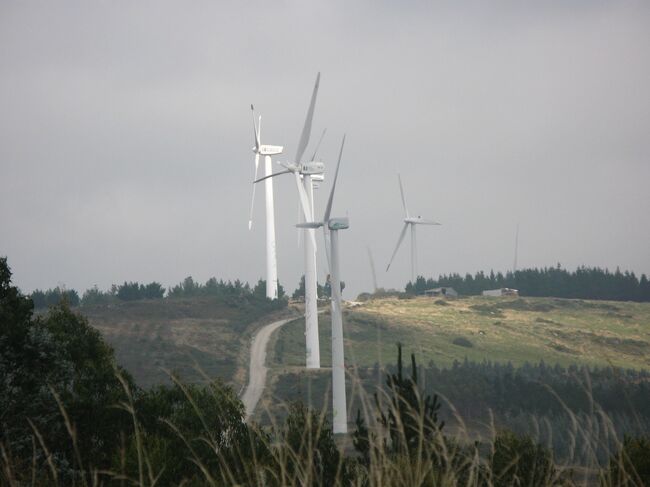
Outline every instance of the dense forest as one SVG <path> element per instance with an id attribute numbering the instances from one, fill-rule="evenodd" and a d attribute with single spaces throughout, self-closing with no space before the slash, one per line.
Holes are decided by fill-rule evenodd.
<path id="1" fill-rule="evenodd" d="M 504 415 L 524 412 L 538 414 L 561 413 L 567 408 L 574 412 L 586 412 L 593 408 L 595 402 L 608 414 L 620 413 L 639 414 L 650 422 L 650 411 L 647 407 L 650 402 L 650 372 L 643 370 L 630 370 L 608 367 L 600 367 L 547 365 L 543 362 L 515 367 L 511 364 L 486 362 L 478 363 L 466 360 L 462 362 L 455 362 L 451 367 L 439 368 L 432 361 L 420 371 L 427 388 L 443 394 L 468 417 L 477 417 L 489 409 Z"/>
<path id="2" fill-rule="evenodd" d="M 570 411 L 575 414 L 592 412 L 597 409 L 610 416 L 625 415 L 635 418 L 638 427 L 650 432 L 650 372 L 646 370 L 637 370 L 608 367 L 600 367 L 547 365 L 543 362 L 515 367 L 511 363 L 485 362 L 474 362 L 466 360 L 462 362 L 455 361 L 450 367 L 439 367 L 433 362 L 417 367 L 423 389 L 431 394 L 437 394 L 446 399 L 465 420 L 486 421 L 492 416 L 498 421 L 521 415 L 549 416 L 562 414 Z M 385 372 L 396 373 L 397 365 L 389 365 L 384 368 L 376 365 L 367 369 L 360 368 L 355 370 L 366 391 L 372 391 Z M 304 388 L 297 374 L 280 378 L 278 387 L 282 395 L 290 395 Z M 325 385 L 314 382 L 317 397 Z"/>
<path id="3" fill-rule="evenodd" d="M 609 367 L 595 368 L 574 365 L 569 367 L 539 363 L 516 367 L 509 363 L 475 362 L 466 360 L 447 367 L 438 367 L 432 362 L 417 367 L 417 375 L 423 391 L 432 396 L 438 396 L 445 406 L 439 413 L 441 419 L 456 430 L 467 431 L 470 436 L 478 434 L 484 435 L 495 429 L 514 431 L 549 447 L 558 461 L 581 464 L 588 462 L 584 450 L 575 446 L 580 437 L 594 440 L 589 446 L 589 454 L 601 464 L 606 461 L 618 438 L 649 436 L 650 429 L 650 372 L 643 370 L 629 370 Z M 310 401 L 316 409 L 329 409 L 329 381 L 327 377 L 316 377 L 294 372 L 280 376 L 275 387 L 276 394 L 293 400 Z M 378 366 L 368 368 L 355 368 L 354 373 L 358 380 L 349 395 L 353 410 L 374 402 L 373 395 L 381 399 L 387 395 L 386 383 L 382 384 L 384 375 L 399 373 L 399 365 Z"/>
<path id="4" fill-rule="evenodd" d="M 161 284 L 155 281 L 147 284 L 136 282 L 125 282 L 119 285 L 112 285 L 108 291 L 102 291 L 96 286 L 85 291 L 80 299 L 77 290 L 58 287 L 46 290 L 35 290 L 29 296 L 33 302 L 35 310 L 55 306 L 65 301 L 68 305 L 74 307 L 79 305 L 83 306 L 102 305 L 126 301 L 162 299 L 166 294 L 168 298 L 213 297 L 231 301 L 239 300 L 265 300 L 266 284 L 265 280 L 259 280 L 255 286 L 251 286 L 247 283 L 239 280 L 231 281 L 217 280 L 214 276 L 203 283 L 197 282 L 189 275 L 181 282 L 166 290 Z M 286 296 L 282 286 L 278 284 L 279 306 L 286 305 Z"/>
<path id="5" fill-rule="evenodd" d="M 631 370 L 609 367 L 568 366 L 550 365 L 543 362 L 515 367 L 511 363 L 473 362 L 456 362 L 450 367 L 438 367 L 432 362 L 418 370 L 425 391 L 445 398 L 462 418 L 474 424 L 489 424 L 492 420 L 502 427 L 532 436 L 541 443 L 551 445 L 556 457 L 579 462 L 575 457 L 579 452 L 571 451 L 571 435 L 584 434 L 585 429 L 592 428 L 591 435 L 602 434 L 597 445 L 591 445 L 600 462 L 605 461 L 612 446 L 606 432 L 611 428 L 621 437 L 650 434 L 650 373 L 646 370 Z M 393 372 L 397 369 L 390 365 L 387 370 Z M 375 367 L 373 377 L 380 372 Z M 448 412 L 447 419 L 452 419 Z"/>
<path id="6" fill-rule="evenodd" d="M 577 299 L 611 300 L 649 302 L 650 298 L 650 282 L 645 274 L 638 278 L 634 272 L 621 272 L 618 268 L 613 272 L 595 267 L 580 267 L 573 271 L 564 270 L 559 264 L 555 267 L 525 269 L 504 273 L 491 271 L 490 273 L 478 272 L 474 275 L 467 274 L 463 277 L 459 274 L 441 275 L 438 279 L 418 277 L 415 283 L 409 282 L 404 290 L 409 294 L 422 294 L 425 290 L 440 287 L 453 287 L 460 295 L 479 295 L 485 290 L 503 288 L 517 289 L 522 296 L 550 297 Z"/>

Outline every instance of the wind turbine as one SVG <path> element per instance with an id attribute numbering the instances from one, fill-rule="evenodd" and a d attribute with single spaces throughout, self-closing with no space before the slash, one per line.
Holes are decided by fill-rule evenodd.
<path id="1" fill-rule="evenodd" d="M 519 230 L 519 224 L 518 222 L 516 227 L 515 244 L 514 257 L 513 272 L 512 270 L 513 276 L 516 274 L 517 270 L 518 250 Z"/>
<path id="2" fill-rule="evenodd" d="M 309 141 L 321 73 L 318 73 L 301 135 L 299 141 L 295 158 L 293 163 L 279 162 L 286 170 L 273 174 L 268 174 L 254 183 L 264 180 L 268 181 L 273 177 L 284 174 L 293 174 L 296 185 L 305 222 L 310 222 L 314 220 L 314 200 L 313 196 L 314 184 L 323 180 L 324 164 L 315 160 L 317 152 L 316 151 L 309 162 L 301 162 Z M 317 299 L 316 247 L 315 230 L 306 227 L 304 242 L 305 294 L 305 306 L 306 368 L 320 369 L 320 354 L 318 324 Z"/>
<path id="3" fill-rule="evenodd" d="M 349 228 L 349 219 L 345 217 L 330 217 L 342 154 L 345 141 L 345 135 L 342 142 L 334 178 L 324 216 L 321 222 L 307 221 L 296 226 L 300 228 L 314 229 L 323 227 L 326 237 L 329 233 L 330 272 L 332 296 L 331 303 L 332 335 L 332 382 L 333 404 L 333 433 L 347 433 L 347 412 L 345 382 L 345 371 L 342 314 L 342 306 L 338 231 Z"/>
<path id="4" fill-rule="evenodd" d="M 373 285 L 373 293 L 377 293 L 378 289 L 377 279 L 376 274 L 374 260 L 369 246 L 367 246 L 367 252 L 370 264 L 372 277 Z"/>
<path id="5" fill-rule="evenodd" d="M 411 235 L 411 282 L 415 283 L 417 276 L 417 257 L 416 234 L 416 225 L 440 225 L 440 223 L 430 220 L 423 219 L 421 216 L 413 217 L 410 216 L 407 205 L 400 175 L 398 174 L 398 178 L 402 202 L 405 214 L 404 225 L 401 232 L 396 246 L 386 270 L 388 271 L 401 244 L 405 237 L 407 230 L 410 225 Z"/>
<path id="6" fill-rule="evenodd" d="M 273 184 L 270 178 L 265 182 L 266 210 L 266 271 L 267 276 L 266 281 L 266 297 L 273 300 L 278 299 L 277 257 L 276 253 L 275 234 L 274 207 Z M 255 154 L 255 179 L 257 179 L 260 155 L 264 155 L 265 169 L 265 174 L 268 176 L 272 175 L 272 156 L 281 154 L 283 150 L 283 146 L 266 145 L 262 145 L 260 140 L 261 136 L 261 114 L 256 125 L 255 120 L 254 108 L 251 103 L 251 110 L 253 118 L 253 122 L 255 146 L 251 149 Z M 250 214 L 249 217 L 249 230 L 252 230 L 252 225 L 255 196 L 255 185 L 253 185 Z"/>

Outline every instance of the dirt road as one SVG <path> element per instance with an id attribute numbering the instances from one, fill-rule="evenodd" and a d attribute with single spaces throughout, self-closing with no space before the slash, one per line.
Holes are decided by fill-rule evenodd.
<path id="1" fill-rule="evenodd" d="M 255 335 L 251 346 L 249 372 L 249 382 L 241 398 L 244 404 L 246 413 L 246 421 L 251 417 L 261 397 L 266 383 L 267 369 L 265 362 L 268 342 L 273 332 L 288 322 L 297 319 L 294 317 L 292 318 L 280 320 L 269 324 L 260 329 Z"/>

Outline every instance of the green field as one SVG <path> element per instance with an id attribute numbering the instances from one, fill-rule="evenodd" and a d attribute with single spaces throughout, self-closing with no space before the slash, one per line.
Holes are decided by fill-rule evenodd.
<path id="1" fill-rule="evenodd" d="M 263 323 L 286 313 L 274 312 L 267 315 L 264 310 L 247 307 L 228 306 L 221 300 L 208 297 L 196 297 L 122 302 L 108 305 L 80 307 L 79 311 L 89 319 L 90 324 L 99 329 L 115 351 L 117 362 L 131 373 L 140 386 L 145 387 L 169 382 L 168 370 L 189 381 L 202 380 L 202 372 L 210 378 L 219 377 L 239 388 L 246 382 L 249 342 L 255 330 Z"/>
<path id="2" fill-rule="evenodd" d="M 371 300 L 345 311 L 344 326 L 346 362 L 351 365 L 368 366 L 395 362 L 397 342 L 402 342 L 408 352 L 415 352 L 421 364 L 433 361 L 438 365 L 448 365 L 458 360 L 511 362 L 515 365 L 543 360 L 547 363 L 601 365 L 640 369 L 650 369 L 650 303 L 573 300 L 552 298 L 504 298 L 470 297 L 453 300 L 445 300 L 420 297 L 411 299 L 392 298 Z M 287 325 L 280 331 L 272 356 L 277 367 L 293 369 L 304 365 L 304 325 L 301 320 Z M 329 366 L 331 357 L 329 316 L 323 315 L 320 320 L 321 352 L 322 366 Z"/>

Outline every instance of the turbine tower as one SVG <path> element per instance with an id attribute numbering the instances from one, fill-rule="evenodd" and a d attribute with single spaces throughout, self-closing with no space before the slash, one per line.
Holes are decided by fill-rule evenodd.
<path id="1" fill-rule="evenodd" d="M 518 250 L 519 229 L 519 224 L 518 222 L 516 227 L 515 244 L 514 258 L 513 271 L 513 276 L 516 274 L 517 270 Z"/>
<path id="2" fill-rule="evenodd" d="M 309 142 L 320 78 L 320 73 L 318 73 L 303 128 L 298 145 L 294 163 L 279 162 L 286 170 L 273 174 L 268 174 L 254 183 L 264 180 L 269 181 L 273 177 L 284 174 L 293 174 L 299 197 L 304 222 L 310 222 L 314 220 L 314 203 L 313 199 L 314 183 L 323 180 L 324 164 L 315 160 L 316 151 L 309 162 L 301 163 L 302 158 Z M 315 230 L 306 227 L 304 242 L 305 294 L 305 314 L 306 368 L 316 369 L 320 368 L 320 355 L 318 325 L 317 295 L 316 247 Z"/>
<path id="3" fill-rule="evenodd" d="M 373 286 L 373 293 L 377 293 L 378 289 L 377 279 L 376 274 L 374 260 L 369 246 L 367 246 L 367 252 L 370 264 L 372 278 Z"/>
<path id="4" fill-rule="evenodd" d="M 275 234 L 274 207 L 273 184 L 270 178 L 265 182 L 266 210 L 266 297 L 273 300 L 278 299 L 277 257 L 276 253 Z M 283 146 L 262 145 L 260 140 L 261 134 L 261 114 L 256 125 L 253 105 L 251 103 L 251 109 L 253 117 L 253 122 L 255 146 L 251 149 L 255 154 L 255 179 L 257 179 L 260 155 L 264 155 L 265 169 L 265 174 L 268 176 L 272 175 L 272 161 L 271 156 L 281 154 L 283 150 Z M 255 185 L 253 185 L 250 214 L 249 217 L 249 230 L 252 230 L 252 225 L 255 196 Z"/>
<path id="5" fill-rule="evenodd" d="M 323 220 L 319 222 L 310 221 L 298 224 L 299 228 L 315 229 L 323 226 L 327 243 L 329 237 L 330 266 L 331 288 L 332 292 L 331 305 L 332 333 L 332 382 L 333 410 L 333 430 L 334 434 L 347 433 L 347 408 L 345 384 L 345 368 L 344 353 L 340 267 L 340 261 L 338 231 L 349 228 L 349 219 L 345 217 L 330 217 L 334 194 L 345 140 L 344 135 L 340 151 L 334 178 Z"/>
<path id="6" fill-rule="evenodd" d="M 408 210 L 400 175 L 398 174 L 398 178 L 402 202 L 405 214 L 404 225 L 401 232 L 396 246 L 386 270 L 388 271 L 401 244 L 405 237 L 407 231 L 410 226 L 411 240 L 411 282 L 415 283 L 417 276 L 417 255 L 416 232 L 416 225 L 440 225 L 440 223 L 430 220 L 423 219 L 421 216 L 411 217 Z"/>

